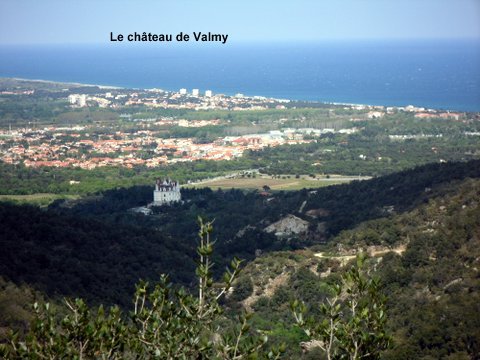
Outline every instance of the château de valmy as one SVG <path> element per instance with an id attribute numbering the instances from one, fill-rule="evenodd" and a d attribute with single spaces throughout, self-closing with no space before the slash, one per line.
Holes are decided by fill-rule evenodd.
<path id="1" fill-rule="evenodd" d="M 159 179 L 157 179 L 154 192 L 153 191 L 154 200 L 152 205 L 157 206 L 163 205 L 165 204 L 169 204 L 173 202 L 177 202 L 181 200 L 180 186 L 178 181 L 173 181 L 169 179 L 165 179 L 162 181 Z"/>

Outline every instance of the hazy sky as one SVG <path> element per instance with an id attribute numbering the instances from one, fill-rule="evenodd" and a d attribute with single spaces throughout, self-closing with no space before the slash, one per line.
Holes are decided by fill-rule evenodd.
<path id="1" fill-rule="evenodd" d="M 229 41 L 293 41 L 356 39 L 380 39 L 471 38 L 480 39 L 480 0 L 267 0 L 190 0 L 143 0 L 0 0 L 0 43 L 108 43 L 110 31 L 125 34 L 133 32 L 171 33 L 200 31 L 229 34 Z"/>

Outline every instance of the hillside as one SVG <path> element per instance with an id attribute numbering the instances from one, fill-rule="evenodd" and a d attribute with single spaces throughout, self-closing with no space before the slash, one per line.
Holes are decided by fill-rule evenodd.
<path id="1" fill-rule="evenodd" d="M 256 325 L 269 330 L 274 342 L 287 341 L 294 350 L 294 345 L 306 340 L 306 336 L 293 326 L 293 319 L 290 313 L 289 302 L 298 297 L 307 303 L 311 312 L 319 317 L 318 304 L 330 295 L 329 284 L 333 283 L 359 251 L 363 251 L 371 255 L 369 262 L 374 274 L 381 279 L 384 293 L 388 296 L 387 309 L 388 325 L 394 339 L 394 347 L 383 355 L 385 359 L 477 359 L 480 352 L 480 279 L 479 275 L 480 255 L 480 180 L 467 180 L 448 185 L 448 195 L 429 199 L 426 203 L 400 215 L 364 222 L 352 229 L 341 233 L 320 251 L 307 250 L 277 253 L 265 255 L 248 264 L 237 284 L 229 303 L 232 308 L 245 308 L 254 311 Z M 300 351 L 291 350 L 290 357 L 300 356 Z M 316 358 L 314 349 L 305 358 Z"/>
<path id="2" fill-rule="evenodd" d="M 433 197 L 444 195 L 443 185 L 452 181 L 480 177 L 480 160 L 460 163 L 431 164 L 382 177 L 323 188 L 305 189 L 298 191 L 261 193 L 236 190 L 182 189 L 184 203 L 156 209 L 155 215 L 146 217 L 140 216 L 134 217 L 126 210 L 152 201 L 152 187 L 137 187 L 105 191 L 93 197 L 77 200 L 60 201 L 52 205 L 50 209 L 61 215 L 66 214 L 79 217 L 92 217 L 121 225 L 126 223 L 146 228 L 154 228 L 193 246 L 197 238 L 197 217 L 200 215 L 208 219 L 215 219 L 217 250 L 221 256 L 229 259 L 232 255 L 251 260 L 259 250 L 266 251 L 301 248 L 327 242 L 341 231 L 352 228 L 361 222 L 409 210 Z M 281 224 L 286 222 L 294 232 L 283 232 Z"/>
<path id="3" fill-rule="evenodd" d="M 161 273 L 169 273 L 174 282 L 190 286 L 194 268 L 198 228 L 197 219 L 198 215 L 215 220 L 216 262 L 215 272 L 219 275 L 233 256 L 252 261 L 258 254 L 281 250 L 291 250 L 328 242 L 341 231 L 351 229 L 363 221 L 385 217 L 389 213 L 402 213 L 432 198 L 444 196 L 456 190 L 444 185 L 469 177 L 480 177 L 480 166 L 477 160 L 466 163 L 434 164 L 371 180 L 312 190 L 273 193 L 267 198 L 255 192 L 243 192 L 238 190 L 214 191 L 207 189 L 182 189 L 183 204 L 159 208 L 153 216 L 133 215 L 128 209 L 151 200 L 151 188 L 141 187 L 112 190 L 79 200 L 59 201 L 45 211 L 34 207 L 0 203 L 0 239 L 2 250 L 0 254 L 0 275 L 18 284 L 26 283 L 51 296 L 81 296 L 91 301 L 128 305 L 134 284 L 141 278 L 155 281 Z"/>
<path id="4" fill-rule="evenodd" d="M 344 230 L 350 228 L 363 221 L 384 216 L 389 212 L 400 213 L 412 208 L 433 196 L 441 195 L 437 191 L 441 185 L 454 180 L 480 177 L 480 159 L 467 162 L 435 163 L 365 181 L 354 181 L 348 184 L 337 185 L 329 187 L 287 192 L 272 192 L 266 196 L 253 192 L 245 192 L 238 190 L 182 189 L 184 203 L 158 209 L 157 215 L 162 221 L 155 217 L 151 217 L 155 223 L 168 231 L 169 220 L 175 218 L 176 224 L 181 221 L 183 226 L 175 226 L 177 231 L 185 230 L 178 234 L 185 238 L 192 235 L 196 237 L 196 218 L 199 214 L 211 219 L 215 218 L 220 242 L 230 239 L 247 226 L 251 226 L 263 232 L 264 228 L 290 214 L 309 222 L 309 230 L 297 240 L 313 242 L 324 241 Z M 110 190 L 99 193 L 93 197 L 77 201 L 73 200 L 60 201 L 52 205 L 50 209 L 77 216 L 114 217 L 124 216 L 127 209 L 152 202 L 152 187 L 137 186 L 132 188 Z"/>
<path id="5" fill-rule="evenodd" d="M 119 303 L 127 306 L 135 284 L 140 278 L 157 279 L 161 273 L 171 272 L 172 280 L 178 283 L 189 284 L 194 267 L 194 250 L 183 244 L 153 229 L 146 229 L 129 225 L 120 226 L 95 220 L 69 216 L 62 216 L 30 206 L 16 206 L 0 202 L 0 237 L 2 250 L 0 254 L 0 275 L 18 284 L 26 283 L 51 296 L 80 296 L 95 302 Z"/>

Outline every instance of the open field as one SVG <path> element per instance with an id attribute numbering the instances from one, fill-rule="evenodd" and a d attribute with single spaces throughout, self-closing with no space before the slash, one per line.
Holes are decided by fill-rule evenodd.
<path id="1" fill-rule="evenodd" d="M 55 194 L 49 193 L 35 193 L 37 194 L 23 195 L 0 195 L 0 201 L 8 201 L 13 202 L 19 204 L 29 204 L 41 206 L 47 206 L 54 201 L 58 199 L 75 199 L 79 197 L 78 195 Z"/>
<path id="2" fill-rule="evenodd" d="M 290 175 L 290 178 L 286 175 L 279 178 L 273 178 L 269 176 L 252 178 L 245 177 L 245 178 L 238 177 L 234 178 L 219 178 L 186 185 L 188 187 L 209 187 L 213 189 L 219 188 L 224 189 L 236 188 L 243 189 L 261 189 L 266 185 L 272 190 L 299 190 L 305 188 L 315 188 L 350 182 L 350 181 L 360 179 L 357 177 L 344 177 L 346 176 L 326 178 L 324 177 L 314 179 L 306 176 L 301 176 L 300 178 Z"/>

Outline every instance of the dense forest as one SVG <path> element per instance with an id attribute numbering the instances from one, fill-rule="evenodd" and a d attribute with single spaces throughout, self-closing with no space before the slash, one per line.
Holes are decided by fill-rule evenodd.
<path id="1" fill-rule="evenodd" d="M 382 284 L 382 290 L 387 298 L 387 324 L 393 339 L 393 347 L 382 354 L 383 359 L 477 359 L 480 352 L 480 295 L 480 284 L 478 273 L 480 234 L 480 184 L 478 179 L 449 184 L 447 194 L 432 199 L 403 214 L 361 223 L 353 229 L 342 232 L 331 240 L 326 247 L 317 248 L 323 256 L 316 256 L 313 250 L 300 250 L 293 252 L 279 252 L 262 256 L 248 264 L 237 283 L 229 302 L 232 309 L 246 307 L 254 312 L 253 325 L 269 330 L 272 343 L 288 342 L 287 358 L 301 358 L 301 351 L 294 346 L 308 338 L 294 323 L 289 304 L 296 298 L 306 302 L 309 314 L 315 316 L 319 323 L 322 317 L 318 307 L 332 294 L 331 287 L 348 268 L 348 264 L 357 252 L 363 250 L 370 254 L 371 276 L 377 276 Z M 320 352 L 313 350 L 304 356 L 309 359 L 319 358 Z"/>
<path id="2" fill-rule="evenodd" d="M 293 214 L 310 222 L 312 231 L 317 232 L 318 223 L 324 223 L 325 227 L 324 234 L 326 239 L 342 230 L 350 228 L 362 221 L 384 216 L 386 211 L 403 212 L 437 194 L 436 190 L 440 185 L 455 180 L 480 177 L 480 160 L 461 163 L 431 164 L 405 171 L 365 181 L 354 181 L 350 183 L 315 189 L 306 189 L 299 191 L 285 191 L 271 192 L 267 195 L 256 192 L 246 192 L 238 190 L 182 189 L 183 203 L 157 209 L 156 216 L 139 218 L 147 223 L 151 221 L 157 226 L 168 225 L 170 219 L 174 219 L 179 226 L 174 226 L 179 235 L 187 238 L 190 232 L 195 233 L 195 222 L 198 215 L 216 220 L 218 237 L 226 240 L 235 236 L 238 231 L 248 225 L 253 226 L 264 227 L 288 214 Z M 128 209 L 149 203 L 152 198 L 152 186 L 139 186 L 124 189 L 108 190 L 80 200 L 61 200 L 51 205 L 49 209 L 80 216 L 93 216 L 128 220 L 132 217 L 124 212 Z M 299 211 L 304 201 L 303 210 Z"/>
<path id="3" fill-rule="evenodd" d="M 52 296 L 81 296 L 90 300 L 126 304 L 137 281 L 141 278 L 156 279 L 161 273 L 170 272 L 173 280 L 179 283 L 189 284 L 194 267 L 194 249 L 179 241 L 152 229 L 126 225 L 122 226 L 91 219 L 85 219 L 74 216 L 61 216 L 29 206 L 15 206 L 3 203 L 0 207 L 2 227 L 0 238 L 2 245 L 0 272 L 4 278 L 13 280 L 17 283 L 27 283 Z"/>
<path id="4" fill-rule="evenodd" d="M 1 327 L 23 328 L 32 316 L 28 304 L 48 295 L 61 310 L 58 298 L 80 296 L 92 304 L 116 303 L 128 309 L 135 284 L 141 278 L 154 282 L 166 271 L 175 283 L 193 288 L 198 226 L 196 215 L 215 218 L 215 266 L 220 273 L 235 254 L 250 260 L 233 286 L 234 290 L 224 302 L 228 319 L 244 309 L 253 312 L 252 327 L 267 332 L 271 346 L 287 345 L 283 357 L 313 359 L 321 356 L 318 349 L 308 348 L 303 353 L 298 343 L 307 343 L 308 337 L 295 323 L 289 304 L 295 299 L 305 302 L 308 314 L 322 320 L 318 306 L 332 295 L 331 285 L 336 283 L 348 268 L 347 264 L 360 251 L 366 251 L 370 257 L 367 261 L 371 276 L 379 277 L 386 299 L 387 328 L 393 339 L 392 347 L 381 354 L 384 359 L 419 358 L 475 359 L 480 350 L 479 283 L 477 274 L 479 241 L 480 166 L 477 161 L 463 163 L 433 164 L 371 180 L 313 190 L 272 193 L 268 199 L 256 192 L 199 190 L 191 189 L 183 191 L 184 204 L 157 208 L 151 216 L 130 213 L 129 208 L 140 205 L 151 197 L 151 187 L 137 187 L 107 191 L 79 200 L 59 201 L 46 209 L 2 203 L 0 207 L 1 230 L 0 291 Z M 312 223 L 308 233 L 281 238 L 261 230 L 286 214 L 293 214 Z M 315 236 L 321 222 L 324 232 L 321 237 Z M 316 217 L 305 215 L 312 209 Z M 306 201 L 303 212 L 297 210 Z"/>
<path id="5" fill-rule="evenodd" d="M 9 280 L 31 284 L 50 295 L 80 295 L 88 300 L 125 304 L 135 282 L 140 278 L 153 280 L 161 273 L 169 273 L 175 282 L 190 285 L 194 264 L 198 228 L 197 216 L 215 220 L 216 257 L 217 269 L 220 273 L 234 255 L 251 261 L 260 252 L 295 249 L 326 242 L 343 230 L 350 229 L 364 221 L 383 217 L 391 213 L 401 213 L 444 193 L 444 185 L 455 180 L 480 177 L 480 166 L 478 161 L 463 163 L 433 164 L 375 179 L 324 188 L 294 192 L 273 192 L 266 197 L 258 192 L 243 192 L 239 190 L 182 189 L 183 204 L 154 208 L 154 215 L 146 216 L 128 211 L 133 207 L 147 204 L 152 199 L 152 188 L 143 186 L 107 191 L 77 200 L 57 201 L 45 210 L 26 205 L 20 206 L 6 203 L 0 204 L 0 237 L 3 250 L 0 254 L 0 274 Z M 289 214 L 309 223 L 306 232 L 279 237 L 263 230 Z"/>

